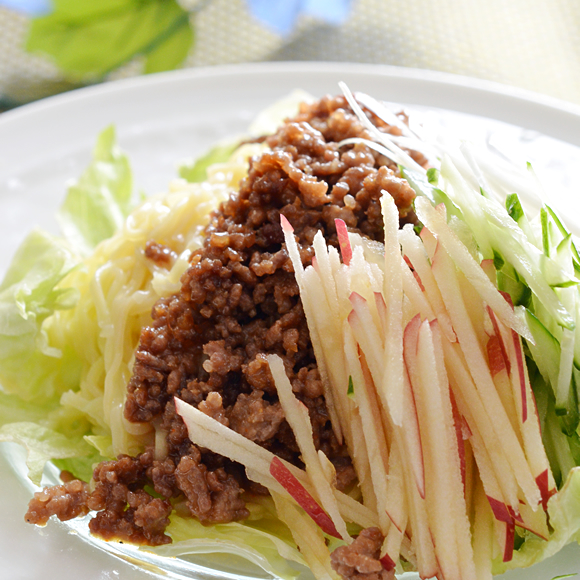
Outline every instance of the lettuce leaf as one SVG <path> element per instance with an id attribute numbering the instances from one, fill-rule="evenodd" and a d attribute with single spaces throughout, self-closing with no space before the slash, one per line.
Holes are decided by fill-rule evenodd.
<path id="1" fill-rule="evenodd" d="M 80 439 L 71 439 L 53 430 L 31 422 L 20 422 L 16 423 L 10 423 L 0 427 L 0 441 L 9 441 L 21 444 L 27 451 L 27 458 L 26 462 L 29 470 L 29 477 L 33 483 L 40 484 L 41 477 L 46 463 L 53 459 L 67 459 L 94 455 L 94 451 L 89 444 Z"/>
<path id="2" fill-rule="evenodd" d="M 78 263 L 65 241 L 40 231 L 33 231 L 25 240 L 17 252 L 3 282 L 0 286 L 0 379 L 5 390 L 27 401 L 35 400 L 35 404 L 44 404 L 73 385 L 76 375 L 74 361 L 70 360 L 70 352 L 65 352 L 51 344 L 44 322 L 56 311 L 73 307 L 78 297 L 76 289 L 58 287 L 59 283 Z"/>
<path id="3" fill-rule="evenodd" d="M 93 153 L 93 160 L 77 182 L 69 187 L 66 198 L 57 215 L 61 229 L 68 241 L 84 255 L 89 255 L 99 242 L 110 237 L 119 229 L 134 206 L 132 174 L 128 159 L 121 151 L 116 142 L 115 128 L 111 125 L 99 135 Z"/>
<path id="4" fill-rule="evenodd" d="M 247 506 L 251 512 L 250 518 L 242 523 L 235 522 L 205 526 L 193 518 L 186 518 L 173 514 L 167 530 L 174 543 L 152 549 L 157 554 L 169 557 L 185 557 L 197 554 L 227 554 L 238 557 L 250 562 L 275 577 L 285 580 L 292 580 L 298 577 L 306 565 L 305 561 L 296 547 L 288 528 L 277 518 L 270 498 L 263 498 L 256 503 L 248 502 Z M 227 562 L 233 566 L 231 571 L 235 572 L 239 563 L 229 557 Z M 223 556 L 218 556 L 220 567 L 224 564 Z"/>
<path id="5" fill-rule="evenodd" d="M 568 544 L 574 542 L 580 542 L 580 467 L 575 467 L 570 473 L 564 485 L 556 495 L 551 498 L 548 504 L 548 509 L 550 525 L 553 529 L 549 541 L 545 541 L 530 533 L 526 533 L 525 541 L 519 550 L 515 551 L 512 561 L 505 563 L 495 560 L 493 570 L 494 574 L 501 574 L 509 569 L 522 568 L 528 567 L 557 553 Z"/>
<path id="6" fill-rule="evenodd" d="M 0 288 L 0 441 L 11 441 L 21 444 L 27 449 L 30 478 L 38 484 L 46 461 L 57 460 L 60 469 L 67 469 L 83 479 L 90 479 L 91 464 L 101 458 L 99 447 L 83 437 L 91 434 L 91 424 L 80 411 L 59 406 L 60 397 L 65 392 L 78 390 L 81 373 L 81 362 L 77 356 L 75 340 L 61 318 L 61 312 L 75 307 L 79 298 L 78 290 L 66 278 L 75 270 L 83 267 L 83 254 L 88 254 L 101 241 L 113 235 L 133 208 L 132 177 L 127 157 L 117 147 L 114 127 L 109 127 L 98 136 L 92 161 L 77 183 L 71 185 L 59 215 L 64 237 L 57 237 L 36 229 L 24 241 L 15 255 Z"/>
<path id="7" fill-rule="evenodd" d="M 235 150 L 240 144 L 240 140 L 233 140 L 220 143 L 215 146 L 198 158 L 190 163 L 185 163 L 179 167 L 179 176 L 191 183 L 198 183 L 207 180 L 207 168 L 214 164 L 226 162 Z"/>

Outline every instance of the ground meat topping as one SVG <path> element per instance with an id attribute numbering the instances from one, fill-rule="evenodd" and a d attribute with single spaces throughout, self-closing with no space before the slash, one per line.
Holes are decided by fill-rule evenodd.
<path id="1" fill-rule="evenodd" d="M 281 356 L 294 392 L 308 409 L 316 447 L 324 452 L 337 468 L 337 484 L 342 490 L 353 484 L 355 476 L 346 448 L 337 442 L 331 426 L 314 353 L 291 262 L 286 249 L 279 216 L 284 215 L 293 226 L 303 264 L 311 263 L 313 237 L 320 231 L 330 245 L 338 246 L 335 219 L 342 218 L 350 229 L 382 242 L 384 229 L 379 200 L 383 189 L 392 195 L 399 209 L 402 223 L 415 219 L 411 207 L 415 193 L 398 174 L 397 166 L 362 143 L 342 145 L 344 138 L 370 137 L 343 97 L 326 97 L 312 104 L 302 105 L 298 115 L 265 140 L 271 150 L 250 160 L 248 173 L 238 191 L 211 216 L 202 248 L 193 253 L 178 294 L 160 299 L 152 308 L 152 323 L 142 331 L 128 388 L 124 416 L 130 422 L 154 424 L 156 432 L 167 434 L 162 457 L 156 459 L 151 449 L 134 458 L 122 456 L 97 467 L 94 473 L 95 491 L 47 491 L 74 505 L 78 494 L 79 514 L 88 509 L 98 511 L 90 529 L 99 536 L 153 545 L 170 541 L 164 530 L 174 503 L 206 523 L 244 519 L 248 515 L 242 495 L 244 489 L 257 490 L 259 486 L 248 483 L 240 466 L 191 445 L 185 424 L 175 410 L 174 397 L 179 398 L 292 463 L 302 465 L 298 446 L 280 405 L 266 359 L 268 353 Z M 359 554 L 361 574 L 379 574 L 370 570 L 373 552 L 365 531 L 349 553 Z M 158 266 L 169 266 L 175 256 L 162 244 L 149 240 L 143 253 Z M 400 131 L 369 115 L 381 131 L 396 133 Z M 66 515 L 73 509 L 53 509 L 45 512 Z M 154 497 L 145 490 L 152 487 L 160 497 Z"/>
<path id="2" fill-rule="evenodd" d="M 41 525 L 45 525 L 51 516 L 55 515 L 62 521 L 70 520 L 77 517 L 86 515 L 89 510 L 87 506 L 87 500 L 89 493 L 89 485 L 78 480 L 73 480 L 60 485 L 46 488 L 43 490 L 35 493 L 33 498 L 29 504 L 28 510 L 25 516 L 25 520 L 29 523 Z"/>
<path id="3" fill-rule="evenodd" d="M 149 239 L 146 244 L 144 252 L 146 258 L 150 259 L 158 265 L 166 268 L 170 266 L 177 257 L 177 254 L 167 246 Z"/>
<path id="4" fill-rule="evenodd" d="M 331 566 L 344 580 L 391 580 L 395 578 L 394 570 L 386 571 L 379 560 L 380 552 L 384 537 L 378 528 L 367 528 L 362 531 L 352 544 L 338 547 L 331 555 Z"/>
<path id="5" fill-rule="evenodd" d="M 214 471 L 208 471 L 207 467 L 201 463 L 201 455 L 198 451 L 182 457 L 175 472 L 177 485 L 184 493 L 187 499 L 187 505 L 192 515 L 196 516 L 202 523 L 219 523 L 248 518 L 249 512 L 245 507 L 245 502 L 240 496 L 242 491 L 234 478 L 226 473 L 224 469 L 219 468 Z"/>

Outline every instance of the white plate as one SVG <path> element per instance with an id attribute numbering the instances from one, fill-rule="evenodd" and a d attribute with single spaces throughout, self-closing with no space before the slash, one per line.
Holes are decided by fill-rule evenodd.
<path id="1" fill-rule="evenodd" d="M 30 228 L 36 225 L 55 230 L 54 212 L 63 196 L 66 181 L 77 176 L 87 162 L 96 134 L 111 122 L 116 125 L 121 146 L 130 154 L 138 187 L 149 194 L 163 189 L 175 172 L 177 161 L 199 154 L 215 141 L 229 135 L 241 133 L 258 111 L 298 87 L 316 96 L 338 92 L 337 81 L 344 80 L 353 90 L 364 91 L 380 99 L 403 104 L 415 110 L 438 109 L 430 120 L 501 151 L 513 152 L 532 163 L 551 185 L 552 201 L 568 219 L 576 219 L 575 232 L 580 233 L 580 200 L 577 190 L 577 173 L 580 166 L 580 108 L 544 97 L 486 82 L 430 72 L 381 66 L 320 63 L 268 63 L 260 64 L 182 71 L 116 82 L 55 97 L 0 115 L 0 230 L 5 248 L 0 257 L 0 273 L 4 271 L 14 250 Z M 23 523 L 29 495 L 0 453 L 0 578 L 15 579 L 71 580 L 140 579 L 150 577 L 148 573 L 96 549 L 68 532 L 66 526 L 51 522 L 44 530 Z M 571 546 L 555 558 L 526 571 L 507 574 L 504 580 L 548 580 L 556 575 L 580 571 L 580 550 Z"/>

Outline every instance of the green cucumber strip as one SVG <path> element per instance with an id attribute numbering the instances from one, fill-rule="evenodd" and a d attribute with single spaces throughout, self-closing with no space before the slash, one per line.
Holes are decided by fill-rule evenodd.
<path id="1" fill-rule="evenodd" d="M 544 325 L 530 310 L 526 309 L 526 321 L 534 339 L 535 345 L 528 342 L 528 347 L 537 366 L 544 380 L 548 383 L 555 389 L 558 381 L 560 357 L 561 351 L 559 342 Z M 556 395 L 554 389 L 554 396 Z"/>
<path id="2" fill-rule="evenodd" d="M 564 329 L 560 343 L 560 356 L 559 373 L 556 391 L 556 395 L 555 410 L 558 415 L 566 415 L 567 434 L 574 431 L 578 424 L 578 404 L 572 372 L 573 368 L 574 350 L 574 331 Z"/>
<path id="3" fill-rule="evenodd" d="M 561 233 L 565 236 L 570 235 L 570 233 L 563 224 L 557 215 L 549 205 L 545 205 L 545 209 L 550 215 L 556 226 Z M 580 255 L 574 243 L 572 241 L 571 248 L 575 262 L 580 270 Z"/>
<path id="4" fill-rule="evenodd" d="M 517 194 L 513 193 L 506 197 L 505 205 L 509 215 L 519 224 L 520 219 L 525 216 L 521 203 Z"/>
<path id="5" fill-rule="evenodd" d="M 545 208 L 541 208 L 540 213 L 541 224 L 542 238 L 542 246 L 544 254 L 548 257 L 550 256 L 550 247 L 549 224 L 549 219 L 548 214 Z"/>
<path id="6" fill-rule="evenodd" d="M 574 368 L 575 372 L 573 374 L 568 394 L 568 398 L 566 402 L 566 407 L 567 413 L 563 415 L 559 415 L 559 419 L 562 432 L 570 438 L 577 437 L 577 429 L 580 422 L 580 412 L 578 406 L 578 398 L 577 385 L 580 378 L 580 373 Z M 558 415 L 558 410 L 555 405 L 555 411 Z M 575 457 L 576 464 L 580 464 L 576 459 Z"/>
<path id="7" fill-rule="evenodd" d="M 511 296 L 514 306 L 524 305 L 526 308 L 530 306 L 531 302 L 532 293 L 529 287 L 523 282 L 515 279 L 509 275 L 503 270 L 497 271 L 497 279 L 499 291 L 506 292 Z"/>

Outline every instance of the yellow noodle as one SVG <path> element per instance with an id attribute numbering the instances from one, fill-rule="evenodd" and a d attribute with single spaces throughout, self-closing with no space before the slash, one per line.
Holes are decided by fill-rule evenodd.
<path id="1" fill-rule="evenodd" d="M 62 406 L 81 414 L 92 424 L 92 433 L 99 436 L 99 446 L 111 439 L 110 454 L 135 453 L 147 442 L 153 442 L 154 430 L 150 425 L 129 423 L 123 415 L 127 384 L 130 378 L 136 349 L 142 327 L 151 323 L 151 309 L 158 298 L 179 292 L 181 277 L 188 267 L 190 254 L 201 246 L 203 230 L 211 213 L 237 189 L 240 181 L 247 173 L 248 158 L 264 150 L 264 145 L 251 144 L 240 147 L 228 162 L 210 167 L 207 182 L 195 184 L 176 179 L 170 184 L 168 192 L 149 198 L 133 211 L 120 231 L 100 244 L 82 266 L 67 276 L 60 285 L 79 289 L 80 301 L 72 311 L 58 311 L 52 324 L 63 329 L 62 340 L 74 338 L 76 353 L 83 366 L 78 390 L 66 392 L 61 399 Z M 145 247 L 149 240 L 169 247 L 178 256 L 168 269 L 146 258 Z"/>

